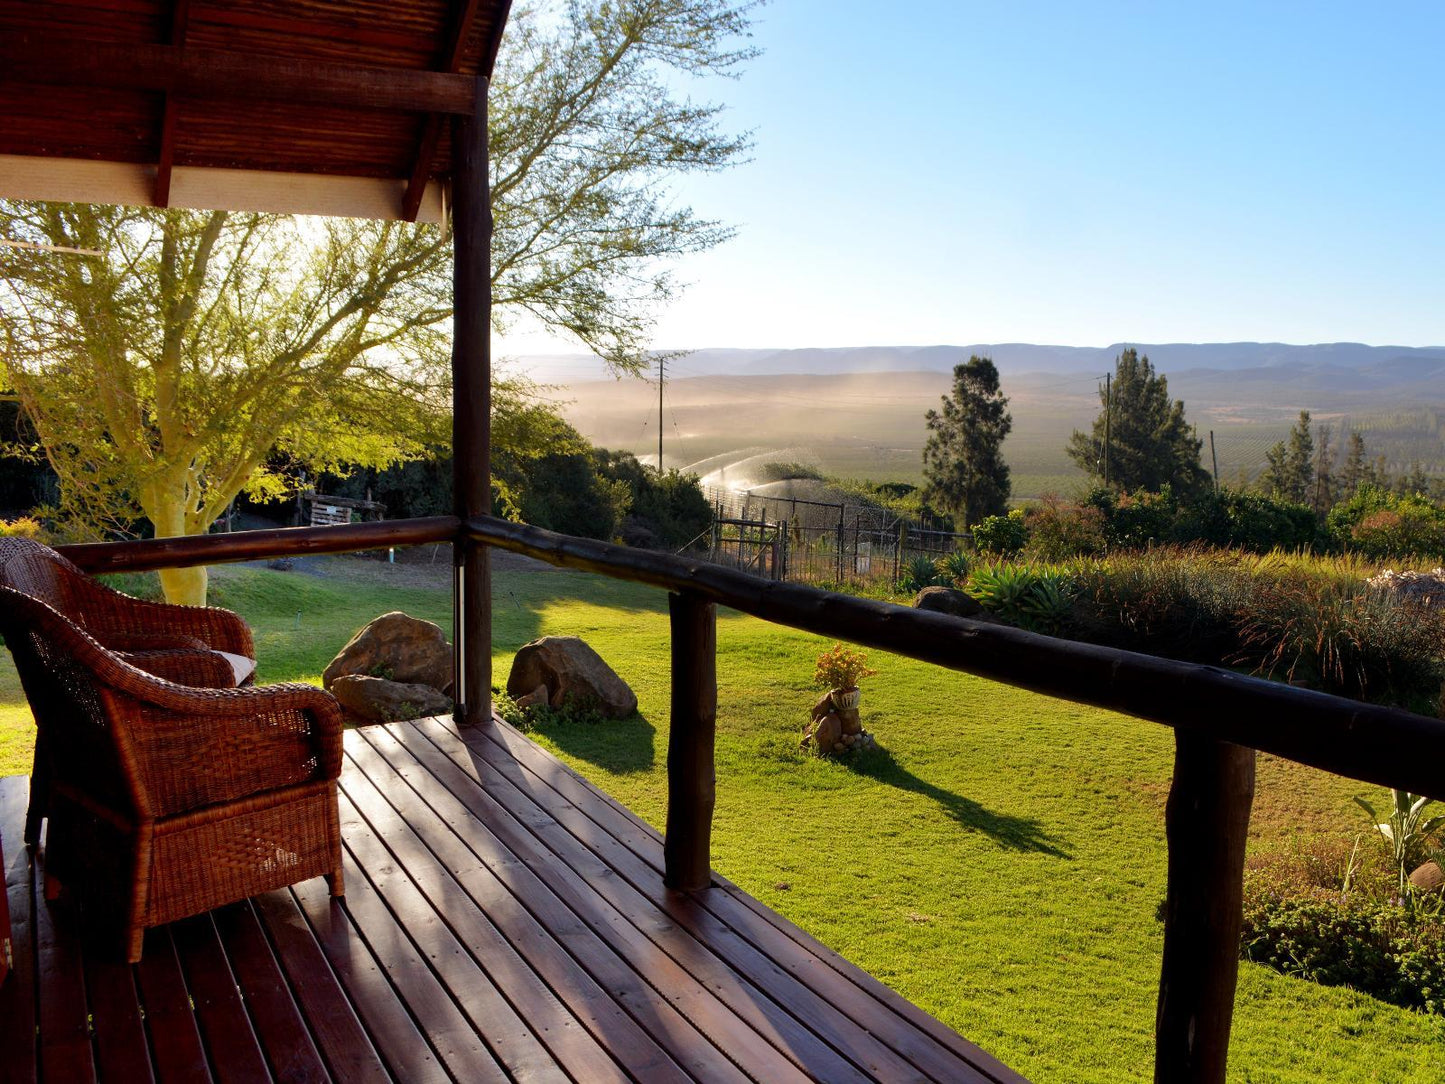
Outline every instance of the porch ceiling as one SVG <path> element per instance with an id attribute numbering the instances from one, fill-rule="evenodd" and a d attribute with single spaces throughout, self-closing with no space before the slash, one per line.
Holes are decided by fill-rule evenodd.
<path id="1" fill-rule="evenodd" d="M 451 162 L 446 116 L 474 112 L 476 76 L 491 74 L 510 0 L 0 0 L 0 197 L 440 220 Z"/>

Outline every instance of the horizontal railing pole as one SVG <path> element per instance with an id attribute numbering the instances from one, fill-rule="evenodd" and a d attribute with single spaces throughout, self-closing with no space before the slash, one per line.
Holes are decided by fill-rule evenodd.
<path id="1" fill-rule="evenodd" d="M 457 537 L 460 520 L 452 515 L 321 527 L 301 527 L 150 539 L 120 542 L 79 544 L 58 547 L 59 552 L 87 572 L 100 573 L 142 571 L 311 554 L 339 553 L 450 541 Z"/>
<path id="2" fill-rule="evenodd" d="M 1228 670 L 1063 639 L 762 578 L 700 561 L 572 537 L 490 517 L 475 517 L 467 521 L 465 531 L 478 540 L 551 563 L 692 594 L 772 622 L 873 647 L 1065 699 L 1106 708 L 1165 725 L 1191 728 L 1219 740 L 1260 750 L 1345 776 L 1445 799 L 1445 721 L 1239 674 Z"/>

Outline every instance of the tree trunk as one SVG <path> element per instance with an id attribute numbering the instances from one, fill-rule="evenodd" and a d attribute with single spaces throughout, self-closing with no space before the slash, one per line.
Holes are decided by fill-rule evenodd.
<path id="1" fill-rule="evenodd" d="M 204 566 L 187 568 L 165 569 L 158 573 L 166 601 L 174 604 L 198 606 L 204 606 L 207 600 L 208 572 Z M 167 501 L 162 497 L 153 508 L 147 510 L 157 537 L 175 537 L 185 535 L 185 511 L 179 502 Z"/>

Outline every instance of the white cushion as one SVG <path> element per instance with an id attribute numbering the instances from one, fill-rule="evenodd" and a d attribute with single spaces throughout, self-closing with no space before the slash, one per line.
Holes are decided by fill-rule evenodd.
<path id="1" fill-rule="evenodd" d="M 234 676 L 234 685 L 239 686 L 254 673 L 256 666 L 256 661 L 245 656 L 223 651 L 215 651 L 215 653 L 223 657 L 231 666 Z"/>

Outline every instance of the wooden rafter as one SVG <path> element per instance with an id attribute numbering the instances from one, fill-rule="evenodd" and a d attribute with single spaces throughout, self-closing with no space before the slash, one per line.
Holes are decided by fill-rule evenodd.
<path id="1" fill-rule="evenodd" d="M 10 34 L 0 45 L 0 82 L 160 91 L 189 98 L 215 98 L 470 116 L 476 109 L 476 81 L 470 76 L 395 68 L 356 67 L 313 60 L 191 49 L 168 45 L 131 45 L 59 40 L 44 34 Z"/>
<path id="2" fill-rule="evenodd" d="M 410 222 L 415 221 L 418 213 L 442 131 L 442 119 L 436 114 L 428 114 L 424 120 L 412 172 L 403 199 L 402 220 Z M 440 71 L 454 73 L 459 71 L 466 47 L 480 4 L 480 0 L 462 0 L 451 35 L 441 59 Z"/>
<path id="3" fill-rule="evenodd" d="M 170 192 L 175 149 L 178 97 L 175 93 L 166 93 L 163 110 L 160 145 L 155 185 L 155 202 L 158 207 L 168 207 L 170 202 Z M 190 8 L 190 0 L 176 0 L 173 8 L 169 45 L 183 49 Z"/>

